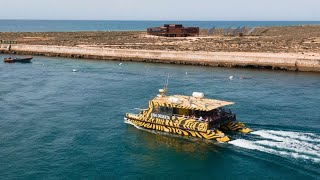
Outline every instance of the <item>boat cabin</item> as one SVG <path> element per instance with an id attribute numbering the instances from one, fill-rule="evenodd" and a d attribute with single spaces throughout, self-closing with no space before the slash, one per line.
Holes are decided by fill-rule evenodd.
<path id="1" fill-rule="evenodd" d="M 158 95 L 157 97 L 150 101 L 150 105 L 152 110 L 150 114 L 150 118 L 157 118 L 169 120 L 175 120 L 179 118 L 191 119 L 202 122 L 208 123 L 209 128 L 216 128 L 221 124 L 227 121 L 236 121 L 236 115 L 232 113 L 229 109 L 227 110 L 223 108 L 224 106 L 234 104 L 233 102 L 230 102 L 212 99 L 207 99 L 203 98 L 203 93 L 199 93 L 195 92 L 192 96 L 188 96 L 176 95 L 170 96 Z"/>

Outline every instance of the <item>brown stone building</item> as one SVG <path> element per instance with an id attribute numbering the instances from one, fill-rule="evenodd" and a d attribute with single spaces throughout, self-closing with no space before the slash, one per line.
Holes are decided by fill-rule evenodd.
<path id="1" fill-rule="evenodd" d="M 183 25 L 177 24 L 165 24 L 165 25 L 161 27 L 157 27 L 147 28 L 147 34 L 150 35 L 160 36 L 171 37 L 180 37 L 195 36 L 199 36 L 199 27 L 183 27 Z"/>

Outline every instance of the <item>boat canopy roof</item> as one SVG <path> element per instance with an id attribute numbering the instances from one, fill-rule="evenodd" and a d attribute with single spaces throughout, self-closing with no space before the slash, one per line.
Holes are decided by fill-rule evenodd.
<path id="1" fill-rule="evenodd" d="M 164 106 L 182 109 L 188 109 L 204 111 L 209 111 L 228 105 L 234 104 L 234 102 L 230 102 L 212 99 L 198 98 L 192 96 L 175 95 L 171 96 L 160 96 L 156 97 L 151 101 L 158 104 L 162 106 Z"/>

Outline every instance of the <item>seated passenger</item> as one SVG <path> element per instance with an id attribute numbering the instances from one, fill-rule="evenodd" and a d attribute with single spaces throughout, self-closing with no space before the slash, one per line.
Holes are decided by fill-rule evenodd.
<path id="1" fill-rule="evenodd" d="M 207 122 L 209 122 L 209 118 L 207 116 L 204 121 Z"/>
<path id="2" fill-rule="evenodd" d="M 199 121 L 203 121 L 203 119 L 201 115 L 199 118 Z"/>
<path id="3" fill-rule="evenodd" d="M 172 115 L 172 119 L 175 120 L 177 120 L 177 118 L 178 120 L 177 115 Z"/>

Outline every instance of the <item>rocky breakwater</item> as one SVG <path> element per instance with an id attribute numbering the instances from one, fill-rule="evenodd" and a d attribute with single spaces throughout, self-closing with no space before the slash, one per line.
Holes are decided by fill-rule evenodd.
<path id="1" fill-rule="evenodd" d="M 15 45 L 11 45 L 8 49 L 3 45 L 4 50 L 2 52 L 10 53 L 27 54 L 35 55 L 56 56 L 80 58 L 102 59 L 113 60 L 136 61 L 181 64 L 229 67 L 245 67 L 254 68 L 277 69 L 300 71 L 307 71 L 320 72 L 320 54 L 316 53 L 307 53 L 303 54 L 299 53 L 277 53 L 243 52 L 227 52 L 183 51 L 148 50 L 121 49 L 86 47 L 57 46 L 39 45 L 26 45 L 19 44 Z"/>

